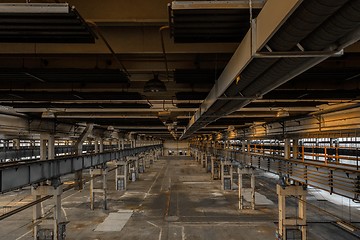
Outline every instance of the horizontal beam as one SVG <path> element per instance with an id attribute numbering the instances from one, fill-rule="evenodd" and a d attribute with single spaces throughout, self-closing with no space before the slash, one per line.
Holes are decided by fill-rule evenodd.
<path id="1" fill-rule="evenodd" d="M 360 129 L 360 108 L 358 103 L 354 103 L 352 104 L 342 104 L 343 109 L 328 109 L 329 112 L 315 112 L 311 115 L 305 117 L 264 124 L 253 125 L 248 128 L 243 128 L 242 135 L 238 138 L 266 138 L 278 136 L 290 136 L 305 137 L 314 134 L 330 134 L 333 132 L 343 133 L 344 134 L 349 131 L 355 132 L 358 129 Z"/>
<path id="2" fill-rule="evenodd" d="M 237 1 L 172 1 L 171 6 L 172 10 L 189 10 L 202 9 L 200 10 L 207 9 L 249 9 L 250 5 L 248 0 L 244 1 L 245 0 L 239 0 Z M 257 9 L 262 8 L 264 4 L 264 0 L 253 0 L 252 3 L 252 8 L 256 8 Z"/>
<path id="3" fill-rule="evenodd" d="M 52 13 L 69 13 L 69 5 L 66 3 L 53 3 L 49 4 L 39 3 L 0 3 L 0 13 Z"/>
<path id="4" fill-rule="evenodd" d="M 254 54 L 260 50 L 282 25 L 285 21 L 297 7 L 301 1 L 297 0 L 282 1 L 280 0 L 271 0 L 266 3 L 259 14 L 256 20 L 256 28 L 249 30 L 235 52 L 214 86 L 198 110 L 194 114 L 181 138 L 189 137 L 190 135 L 209 123 L 210 122 L 201 122 L 206 116 L 206 114 L 211 108 L 232 84 L 243 70 L 254 58 Z M 257 37 L 254 41 L 253 34 Z M 277 14 L 273 15 L 275 11 Z"/>
<path id="5" fill-rule="evenodd" d="M 103 153 L 78 156 L 66 157 L 57 159 L 33 161 L 31 162 L 20 164 L 15 164 L 11 166 L 0 167 L 0 192 L 2 193 L 17 189 L 51 179 L 55 178 L 78 171 L 106 163 L 106 162 L 122 158 L 128 156 L 134 155 L 154 149 L 162 147 L 162 145 L 155 145 L 151 146 L 148 146 Z"/>

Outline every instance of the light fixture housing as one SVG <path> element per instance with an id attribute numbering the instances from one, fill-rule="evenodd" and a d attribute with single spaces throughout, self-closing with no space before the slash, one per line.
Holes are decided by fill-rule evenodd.
<path id="1" fill-rule="evenodd" d="M 47 110 L 43 112 L 41 116 L 41 118 L 55 118 L 55 116 L 54 112 L 50 111 L 51 110 Z"/>
<path id="2" fill-rule="evenodd" d="M 95 43 L 95 39 L 97 36 L 80 15 L 75 8 L 66 3 L 0 3 L 0 42 L 3 43 Z"/>
<path id="3" fill-rule="evenodd" d="M 146 82 L 144 86 L 144 92 L 163 92 L 167 91 L 165 84 L 159 79 L 158 74 L 154 74 L 154 78 L 151 79 Z"/>
<path id="4" fill-rule="evenodd" d="M 290 116 L 289 112 L 283 109 L 281 109 L 276 113 L 276 117 L 280 118 L 283 117 L 289 117 Z"/>

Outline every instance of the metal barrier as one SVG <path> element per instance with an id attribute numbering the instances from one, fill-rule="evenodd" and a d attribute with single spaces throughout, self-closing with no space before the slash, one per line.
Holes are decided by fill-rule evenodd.
<path id="1" fill-rule="evenodd" d="M 212 155 L 223 159 L 237 161 L 245 165 L 251 166 L 286 177 L 287 179 L 292 180 L 311 186 L 352 199 L 355 201 L 360 201 L 360 170 L 357 170 L 357 166 L 327 163 L 319 161 L 306 160 L 286 159 L 280 156 L 275 156 L 268 154 L 241 152 L 242 151 L 227 150 L 211 148 L 209 151 Z M 194 146 L 190 146 L 194 149 L 200 150 Z"/>
<path id="2" fill-rule="evenodd" d="M 103 164 L 109 161 L 122 158 L 128 156 L 134 155 L 154 149 L 163 147 L 161 145 L 155 145 L 151 146 L 147 146 L 102 153 L 77 156 L 72 156 L 47 160 L 43 160 L 31 161 L 23 163 L 15 163 L 11 165 L 0 167 L 0 191 L 1 193 L 13 190 L 43 181 L 55 178 L 81 170 Z"/>

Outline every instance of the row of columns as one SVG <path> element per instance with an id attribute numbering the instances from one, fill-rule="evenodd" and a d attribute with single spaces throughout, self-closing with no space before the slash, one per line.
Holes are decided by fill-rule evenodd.
<path id="1" fill-rule="evenodd" d="M 211 180 L 221 180 L 222 190 L 232 190 L 234 182 L 234 173 L 237 173 L 239 202 L 239 209 L 244 209 L 244 192 L 248 189 L 244 187 L 244 175 L 249 175 L 251 183 L 249 188 L 251 195 L 251 209 L 255 209 L 255 173 L 253 168 L 242 167 L 234 162 L 230 161 L 229 158 L 222 159 L 222 160 L 206 152 L 200 151 L 196 149 L 192 149 L 191 153 L 195 158 L 195 159 L 202 167 L 206 169 L 206 172 L 211 172 Z"/>
<path id="2" fill-rule="evenodd" d="M 61 222 L 61 196 L 63 192 L 63 187 L 59 178 L 36 186 L 32 186 L 32 193 L 33 199 L 36 203 L 33 208 L 33 234 L 34 240 L 43 239 L 53 239 L 60 240 L 65 239 L 65 226 L 67 222 Z M 146 154 L 128 157 L 116 161 L 115 178 L 116 190 L 126 190 L 129 178 L 129 176 L 131 181 L 136 181 L 139 177 L 140 171 L 144 172 L 144 170 L 140 170 L 140 166 L 147 168 L 157 160 L 161 152 L 159 149 Z M 107 200 L 107 174 L 108 172 L 106 164 L 90 169 L 90 209 L 95 210 L 95 201 L 96 195 L 102 195 L 103 206 L 106 211 L 108 209 Z M 44 218 L 42 211 L 41 198 L 48 195 L 52 196 L 53 202 L 53 210 L 50 218 Z M 102 181 L 95 181 L 96 177 L 101 177 Z M 100 146 L 99 151 L 103 150 Z"/>
<path id="3" fill-rule="evenodd" d="M 296 185 L 290 185 L 282 186 L 278 185 L 276 190 L 278 197 L 279 222 L 276 234 L 278 240 L 286 240 L 291 238 L 290 233 L 293 231 L 298 231 L 301 235 L 301 240 L 307 240 L 306 217 L 306 196 L 307 192 L 304 186 Z M 238 208 L 241 210 L 246 208 L 244 200 L 244 191 L 250 191 L 250 208 L 254 210 L 255 208 L 255 170 L 253 167 L 234 164 L 234 162 L 230 161 L 230 156 L 225 150 L 225 158 L 222 160 L 214 156 L 210 156 L 211 179 L 221 179 L 222 189 L 225 190 L 231 190 L 234 182 L 234 173 L 237 172 L 238 188 Z M 291 197 L 295 197 L 297 204 L 297 210 L 298 208 L 297 216 L 290 218 L 286 217 L 287 208 L 286 203 L 286 198 Z M 204 167 L 206 166 L 205 160 L 209 155 L 205 152 L 193 148 L 191 153 L 195 158 L 196 161 Z M 291 140 L 286 138 L 284 149 L 284 159 L 291 159 Z M 244 153 L 250 149 L 250 141 L 242 141 L 241 152 Z M 293 139 L 293 157 L 298 157 L 298 141 Z M 244 174 L 250 177 L 250 188 L 244 187 Z M 227 149 L 230 146 L 224 145 Z"/>
<path id="4" fill-rule="evenodd" d="M 32 187 L 32 194 L 35 201 L 39 201 L 33 206 L 33 235 L 34 239 L 54 239 L 58 240 L 65 239 L 65 228 L 66 222 L 61 222 L 61 195 L 63 191 L 60 179 L 55 181 L 43 183 L 41 185 Z M 95 198 L 98 194 L 102 195 L 104 209 L 107 209 L 107 167 L 106 164 L 90 169 L 90 209 L 94 209 Z M 126 190 L 127 186 L 128 170 L 131 169 L 132 173 L 137 174 L 132 179 L 133 182 L 138 176 L 139 167 L 139 157 L 135 157 L 137 161 L 126 160 L 121 174 L 117 168 L 116 171 L 116 189 L 118 190 Z M 48 134 L 40 134 L 40 150 L 41 160 L 51 159 L 55 159 L 55 146 L 54 135 Z M 54 201 L 52 218 L 48 219 L 43 219 L 41 211 L 41 197 L 49 195 L 53 196 Z M 83 143 L 88 136 L 92 129 L 92 125 L 88 125 L 87 127 L 76 143 L 76 151 L 78 155 L 82 155 L 82 147 Z M 79 190 L 83 189 L 83 182 L 82 171 L 75 172 L 75 189 Z M 141 158 L 140 159 L 145 159 L 144 167 L 148 166 L 147 161 L 152 162 L 159 157 L 160 151 L 153 151 L 154 156 L 152 157 L 148 154 Z M 94 143 L 95 145 L 95 153 L 102 153 L 104 150 L 104 144 L 102 139 L 96 139 Z M 118 150 L 124 149 L 124 140 L 118 142 Z M 95 182 L 95 178 L 101 176 L 102 180 L 99 187 Z M 117 181 L 122 178 L 125 186 L 121 189 Z M 117 165 L 120 169 L 122 161 L 118 161 Z M 134 139 L 131 145 L 132 147 L 136 147 Z"/>

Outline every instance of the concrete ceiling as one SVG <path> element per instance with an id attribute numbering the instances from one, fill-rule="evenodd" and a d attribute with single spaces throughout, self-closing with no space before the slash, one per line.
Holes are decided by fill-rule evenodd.
<path id="1" fill-rule="evenodd" d="M 74 5 L 79 13 L 89 24 L 95 23 L 100 31 L 94 30 L 97 35 L 102 34 L 106 42 L 99 37 L 94 44 L 30 43 L 0 43 L 0 95 L 0 105 L 4 106 L 2 111 L 22 113 L 30 119 L 41 119 L 43 112 L 52 112 L 58 122 L 71 123 L 93 123 L 106 129 L 110 125 L 121 131 L 142 133 L 163 138 L 172 138 L 169 130 L 174 130 L 179 137 L 200 105 L 208 94 L 239 45 L 231 37 L 221 42 L 202 41 L 198 38 L 196 43 L 175 43 L 170 29 L 166 27 L 169 23 L 168 0 L 121 0 L 96 1 L 92 0 L 69 0 L 69 4 Z M 249 104 L 227 116 L 219 116 L 217 120 L 207 123 L 197 134 L 221 131 L 232 125 L 239 127 L 248 126 L 255 122 L 275 121 L 280 110 L 288 112 L 290 117 L 302 116 L 330 105 L 357 100 L 360 95 L 360 63 L 359 42 L 347 47 L 343 56 L 328 59 Z M 155 75 L 159 73 L 159 78 L 166 84 L 167 92 L 143 92 L 144 84 Z M 197 22 L 192 22 L 190 17 L 186 26 L 190 26 L 190 34 L 192 24 L 196 30 L 203 26 Z M 51 3 L 60 1 L 30 1 Z M 111 54 L 106 41 L 115 53 Z M 221 22 L 220 14 L 215 22 Z M 12 3 L 25 1 L 6 1 Z M 244 17 L 249 18 L 246 10 Z M 208 31 L 209 36 L 215 32 Z M 256 10 L 262 9 L 260 4 Z"/>

